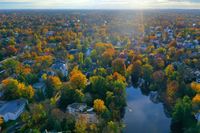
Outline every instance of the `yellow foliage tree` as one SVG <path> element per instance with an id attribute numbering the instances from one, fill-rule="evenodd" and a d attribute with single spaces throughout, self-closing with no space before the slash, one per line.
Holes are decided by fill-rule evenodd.
<path id="1" fill-rule="evenodd" d="M 95 110 L 99 113 L 104 112 L 106 108 L 105 104 L 104 106 L 104 101 L 100 99 L 96 99 L 95 101 L 94 99 L 94 105 L 93 106 Z"/>
<path id="2" fill-rule="evenodd" d="M 62 83 L 59 78 L 60 77 L 54 76 L 49 76 L 48 79 L 52 87 L 57 88 L 55 89 L 60 89 L 62 84 Z"/>
<path id="3" fill-rule="evenodd" d="M 74 68 L 70 74 L 70 82 L 73 88 L 76 89 L 84 89 L 86 87 L 87 83 L 87 79 L 85 75 L 79 70 L 76 68 L 75 69 Z"/>
<path id="4" fill-rule="evenodd" d="M 200 103 L 200 94 L 198 94 L 194 97 L 193 97 L 192 101 L 193 103 L 198 104 Z"/>
<path id="5" fill-rule="evenodd" d="M 198 93 L 200 93 L 200 83 L 192 82 L 191 84 L 191 88 Z"/>
<path id="6" fill-rule="evenodd" d="M 76 120 L 75 127 L 75 133 L 87 133 L 86 128 L 87 130 L 87 122 L 86 117 L 82 116 L 80 116 L 79 119 Z"/>

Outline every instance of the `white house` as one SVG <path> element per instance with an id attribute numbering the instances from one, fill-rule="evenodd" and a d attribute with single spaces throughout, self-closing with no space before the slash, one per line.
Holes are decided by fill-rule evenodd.
<path id="1" fill-rule="evenodd" d="M 1 101 L 0 106 L 0 118 L 1 116 L 4 120 L 6 122 L 10 120 L 16 120 L 23 112 L 28 101 L 25 99 L 16 99 L 18 100 L 7 101 L 9 102 L 3 101 Z"/>

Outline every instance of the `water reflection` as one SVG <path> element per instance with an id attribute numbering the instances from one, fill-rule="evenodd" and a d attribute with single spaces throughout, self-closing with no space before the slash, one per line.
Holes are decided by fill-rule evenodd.
<path id="1" fill-rule="evenodd" d="M 170 131 L 170 119 L 165 116 L 162 104 L 160 103 L 156 104 L 152 102 L 148 96 L 144 96 L 141 92 L 140 89 L 135 89 L 132 87 L 128 88 L 127 89 L 127 106 L 125 115 L 124 120 L 126 127 L 124 131 L 126 133 L 169 133 Z"/>

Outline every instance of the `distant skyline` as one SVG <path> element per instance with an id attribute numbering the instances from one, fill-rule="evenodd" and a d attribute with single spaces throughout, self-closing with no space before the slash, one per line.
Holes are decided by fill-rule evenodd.
<path id="1" fill-rule="evenodd" d="M 0 0 L 0 9 L 200 9 L 200 0 Z"/>

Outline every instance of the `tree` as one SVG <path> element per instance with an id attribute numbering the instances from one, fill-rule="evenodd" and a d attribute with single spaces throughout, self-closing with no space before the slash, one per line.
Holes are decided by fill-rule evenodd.
<path id="1" fill-rule="evenodd" d="M 191 85 L 191 87 L 195 92 L 200 93 L 200 83 L 192 82 Z"/>
<path id="2" fill-rule="evenodd" d="M 82 91 L 77 89 L 74 89 L 71 85 L 70 83 L 65 83 L 67 84 L 64 84 L 61 92 L 61 96 L 59 102 L 60 100 L 59 104 L 61 108 L 66 108 L 66 106 L 75 102 L 82 102 L 85 96 L 83 92 L 82 94 Z"/>
<path id="3" fill-rule="evenodd" d="M 165 61 L 161 58 L 157 58 L 155 64 L 157 66 L 154 66 L 158 69 L 162 69 L 165 65 Z"/>
<path id="4" fill-rule="evenodd" d="M 125 75 L 126 67 L 124 59 L 118 58 L 116 59 L 112 62 L 112 64 L 113 72 L 117 72 L 121 74 L 121 75 Z"/>
<path id="5" fill-rule="evenodd" d="M 41 104 L 34 104 L 29 106 L 30 108 L 31 119 L 33 123 L 33 124 L 37 124 L 38 126 L 38 124 L 42 124 L 47 116 L 47 112 L 46 114 L 44 106 Z"/>
<path id="6" fill-rule="evenodd" d="M 36 62 L 36 64 L 35 65 L 40 68 L 37 69 L 45 69 L 49 67 L 53 62 L 53 57 L 50 55 L 46 55 L 42 56 L 37 56 L 35 60 Z"/>
<path id="7" fill-rule="evenodd" d="M 33 90 L 32 86 L 28 85 L 30 86 L 27 86 L 23 83 L 18 82 L 16 79 L 9 78 L 11 79 L 6 79 L 2 81 L 2 83 L 4 91 L 4 95 L 5 99 L 10 100 L 20 98 L 25 98 L 31 100 L 33 98 L 34 94 L 34 88 Z"/>
<path id="8" fill-rule="evenodd" d="M 137 84 L 139 77 L 140 77 L 142 68 L 141 69 L 142 62 L 139 60 L 134 61 L 131 65 L 129 65 L 127 69 L 127 73 L 128 77 L 130 74 L 132 79 L 133 84 Z"/>
<path id="9" fill-rule="evenodd" d="M 56 88 L 54 89 L 59 90 L 61 88 L 62 84 L 62 83 L 59 78 L 60 77 L 54 76 L 49 76 L 47 80 L 47 84 L 51 87 Z"/>
<path id="10" fill-rule="evenodd" d="M 82 52 L 81 51 L 78 55 L 78 62 L 81 64 L 83 64 L 83 60 L 84 56 Z"/>
<path id="11" fill-rule="evenodd" d="M 78 89 L 82 90 L 85 89 L 85 88 L 87 84 L 87 79 L 85 75 L 79 70 L 75 68 L 75 70 L 74 68 L 70 74 L 70 81 L 69 81 L 74 89 Z"/>
<path id="12" fill-rule="evenodd" d="M 98 75 L 104 77 L 107 75 L 107 70 L 104 68 L 99 68 L 95 69 L 93 73 L 95 74 L 93 75 Z"/>
<path id="13" fill-rule="evenodd" d="M 86 128 L 87 130 L 87 119 L 86 121 L 87 118 L 81 115 L 79 118 L 79 119 L 76 120 L 75 127 L 75 133 L 87 133 Z"/>
<path id="14" fill-rule="evenodd" d="M 107 124 L 106 129 L 105 128 L 106 132 L 113 133 L 120 133 L 121 131 L 120 124 L 116 123 L 118 122 L 109 121 Z"/>
<path id="15" fill-rule="evenodd" d="M 50 98 L 58 91 L 59 91 L 62 85 L 62 83 L 59 78 L 60 77 L 54 76 L 49 76 L 47 79 L 46 84 L 47 82 L 47 90 L 46 91 L 48 98 Z"/>
<path id="16" fill-rule="evenodd" d="M 3 63 L 3 68 L 8 71 L 9 74 L 11 74 L 15 73 L 20 65 L 20 62 L 14 59 L 8 59 L 4 62 Z"/>
<path id="17" fill-rule="evenodd" d="M 192 101 L 194 104 L 200 104 L 200 94 L 196 94 L 193 98 Z"/>
<path id="18" fill-rule="evenodd" d="M 101 113 L 105 111 L 106 110 L 106 106 L 104 105 L 104 101 L 100 99 L 95 99 L 97 100 L 94 100 L 93 106 L 95 110 L 99 113 Z"/>
<path id="19" fill-rule="evenodd" d="M 96 61 L 98 57 L 97 52 L 95 49 L 91 51 L 90 58 L 91 56 L 92 61 Z"/>
<path id="20" fill-rule="evenodd" d="M 179 83 L 176 81 L 169 81 L 167 85 L 166 96 L 167 102 L 171 105 L 172 105 L 176 102 L 176 98 L 179 96 L 177 96 L 179 89 Z"/>
<path id="21" fill-rule="evenodd" d="M 150 82 L 152 78 L 151 77 L 151 76 L 153 72 L 153 68 L 150 64 L 146 64 L 142 66 L 142 76 L 145 81 L 147 84 L 147 86 Z"/>
<path id="22" fill-rule="evenodd" d="M 102 55 L 102 59 L 101 60 L 103 65 L 106 66 L 110 66 L 113 59 L 114 53 L 115 55 L 115 50 L 110 48 L 108 49 L 106 49 Z"/>
<path id="23" fill-rule="evenodd" d="M 106 104 L 109 108 L 111 112 L 113 120 L 114 119 L 120 120 L 123 114 L 123 110 L 126 105 L 126 100 L 125 95 L 126 93 L 125 89 L 127 85 L 125 77 L 124 77 L 118 73 L 116 71 L 113 75 L 107 76 L 107 80 L 109 81 L 109 88 L 111 88 L 110 90 L 106 92 Z"/>
<path id="24" fill-rule="evenodd" d="M 14 47 L 16 46 L 9 45 L 7 48 L 7 54 L 10 55 L 15 55 L 17 52 L 18 50 Z"/>
<path id="25" fill-rule="evenodd" d="M 4 120 L 1 116 L 0 119 L 0 127 L 4 122 Z"/>
<path id="26" fill-rule="evenodd" d="M 154 83 L 155 82 L 161 84 L 162 84 L 165 79 L 165 76 L 163 71 L 159 70 L 160 71 L 155 71 L 152 76 L 153 76 Z"/>
<path id="27" fill-rule="evenodd" d="M 176 40 L 172 40 L 168 45 L 168 47 L 175 47 L 177 45 Z"/>
<path id="28" fill-rule="evenodd" d="M 169 64 L 165 69 L 165 75 L 170 79 L 173 75 L 175 70 L 174 69 L 173 65 Z"/>
<path id="29" fill-rule="evenodd" d="M 195 125 L 196 124 L 192 111 L 192 103 L 189 97 L 188 96 L 184 96 L 186 97 L 183 97 L 183 99 L 179 99 L 176 104 L 173 110 L 172 115 L 172 129 L 177 130 L 180 132 L 184 132 L 184 129 L 188 129 L 190 127 Z"/>
<path id="30" fill-rule="evenodd" d="M 88 57 L 84 60 L 84 64 L 86 68 L 88 68 L 92 66 L 92 61 L 90 57 Z"/>
<path id="31" fill-rule="evenodd" d="M 89 80 L 90 82 L 90 88 L 92 93 L 96 95 L 98 95 L 98 97 L 103 98 L 105 97 L 106 92 L 108 88 L 107 84 L 108 84 L 105 78 L 100 76 L 92 76 L 92 78 L 91 76 Z"/>

